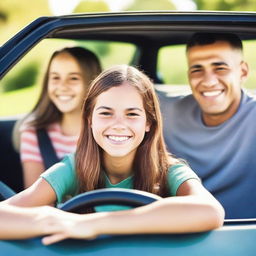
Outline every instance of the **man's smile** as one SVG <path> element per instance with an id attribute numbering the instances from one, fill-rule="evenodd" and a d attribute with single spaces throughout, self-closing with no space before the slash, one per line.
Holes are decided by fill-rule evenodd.
<path id="1" fill-rule="evenodd" d="M 204 97 L 217 97 L 221 95 L 224 91 L 225 90 L 214 90 L 210 91 L 205 91 L 201 93 Z"/>

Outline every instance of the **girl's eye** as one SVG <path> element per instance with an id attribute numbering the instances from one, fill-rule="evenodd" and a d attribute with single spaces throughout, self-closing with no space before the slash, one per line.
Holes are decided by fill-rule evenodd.
<path id="1" fill-rule="evenodd" d="M 76 83 L 81 80 L 81 78 L 77 76 L 73 76 L 69 78 L 69 82 L 72 83 Z"/>
<path id="2" fill-rule="evenodd" d="M 81 79 L 78 77 L 74 77 L 76 76 L 72 77 L 71 76 L 70 80 L 73 80 L 76 81 Z"/>
<path id="3" fill-rule="evenodd" d="M 58 83 L 60 79 L 60 77 L 56 76 L 52 76 L 49 78 L 49 82 L 56 83 Z"/>
<path id="4" fill-rule="evenodd" d="M 140 114 L 133 112 L 129 113 L 128 112 L 127 116 L 132 117 L 140 116 L 138 115 Z"/>
<path id="5" fill-rule="evenodd" d="M 106 116 L 110 116 L 111 114 L 112 113 L 108 112 L 104 111 L 106 112 L 100 112 L 99 115 Z"/>
<path id="6" fill-rule="evenodd" d="M 56 76 L 53 76 L 49 79 L 54 80 L 58 80 L 60 78 Z"/>

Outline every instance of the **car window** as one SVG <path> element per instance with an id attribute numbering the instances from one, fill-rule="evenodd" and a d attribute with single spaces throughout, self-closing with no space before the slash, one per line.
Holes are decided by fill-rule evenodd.
<path id="1" fill-rule="evenodd" d="M 42 41 L 26 54 L 3 78 L 0 83 L 0 117 L 3 116 L 17 115 L 27 113 L 31 110 L 37 101 L 41 89 L 42 81 L 42 77 L 45 72 L 51 54 L 56 50 L 64 47 L 73 46 L 81 46 L 91 50 L 100 58 L 103 69 L 115 64 L 128 64 L 132 61 L 136 48 L 133 44 L 107 41 L 64 40 L 62 39 L 46 39 Z M 13 104 L 13 102 L 17 102 L 20 104 Z"/>
<path id="2" fill-rule="evenodd" d="M 162 47 L 159 52 L 158 57 L 158 61 L 157 65 L 158 73 L 161 77 L 165 84 L 180 85 L 185 85 L 188 83 L 187 80 L 186 72 L 187 66 L 185 54 L 185 47 L 184 45 L 180 45 L 178 46 L 170 46 Z"/>
<path id="3" fill-rule="evenodd" d="M 104 69 L 113 65 L 122 64 L 130 64 L 132 60 L 135 53 L 136 49 L 135 45 L 127 43 L 116 42 L 106 41 L 81 41 L 80 45 L 91 50 L 97 54 L 97 55 L 100 59 L 102 66 Z"/>
<path id="4" fill-rule="evenodd" d="M 161 86 L 156 85 L 157 89 L 163 90 L 174 96 L 175 95 L 185 95 L 191 92 L 189 85 L 188 87 L 187 73 L 186 68 L 187 70 L 187 65 L 185 53 L 185 45 L 179 45 L 175 46 L 168 46 L 162 47 L 159 51 L 158 56 L 157 69 L 158 75 L 162 78 L 163 84 L 168 86 L 159 85 Z"/>
<path id="5" fill-rule="evenodd" d="M 245 88 L 249 90 L 254 94 L 256 93 L 256 41 L 254 40 L 249 41 L 249 40 L 247 41 L 243 41 L 244 55 L 244 59 L 248 62 L 249 68 L 249 75 L 247 80 L 244 85 Z"/>

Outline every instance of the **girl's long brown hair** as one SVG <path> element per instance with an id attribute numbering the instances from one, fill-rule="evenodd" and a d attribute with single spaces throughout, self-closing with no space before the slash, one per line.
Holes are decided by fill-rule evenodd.
<path id="1" fill-rule="evenodd" d="M 152 84 L 148 77 L 134 67 L 123 65 L 117 65 L 101 73 L 92 83 L 84 103 L 83 110 L 83 124 L 79 139 L 75 158 L 76 160 L 76 168 L 81 192 L 89 191 L 104 187 L 104 178 L 102 174 L 102 150 L 94 140 L 91 128 L 91 123 L 92 113 L 98 96 L 102 93 L 113 87 L 120 86 L 125 83 L 135 87 L 142 97 L 147 119 L 150 125 L 150 131 L 145 133 L 145 137 L 137 149 L 133 165 L 134 177 L 134 189 L 141 190 L 165 196 L 168 194 L 167 185 L 167 175 L 168 167 L 173 163 L 174 159 L 168 153 L 163 139 L 162 122 L 159 103 Z"/>
<path id="2" fill-rule="evenodd" d="M 49 72 L 50 66 L 54 58 L 58 55 L 62 53 L 67 53 L 74 57 L 78 63 L 82 72 L 82 76 L 86 89 L 88 89 L 89 85 L 92 81 L 101 71 L 101 66 L 99 61 L 96 55 L 92 52 L 84 48 L 80 47 L 68 47 L 54 52 L 51 57 L 49 61 L 47 69 L 43 79 L 43 87 L 37 103 L 33 109 L 30 115 L 34 118 L 28 124 L 37 128 L 44 128 L 51 124 L 56 122 L 60 122 L 62 117 L 62 113 L 58 109 L 51 100 L 48 95 L 47 86 L 48 88 Z"/>

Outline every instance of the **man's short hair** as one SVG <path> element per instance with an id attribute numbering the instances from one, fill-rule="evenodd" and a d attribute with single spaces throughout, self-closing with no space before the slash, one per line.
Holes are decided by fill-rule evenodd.
<path id="1" fill-rule="evenodd" d="M 230 44 L 230 46 L 236 49 L 238 49 L 242 51 L 243 48 L 241 39 L 236 35 L 231 33 L 205 33 L 199 32 L 201 33 L 195 33 L 190 39 L 187 44 L 186 51 L 188 51 L 191 47 L 198 46 L 202 46 L 215 43 L 215 42 L 220 41 L 224 41 Z"/>

